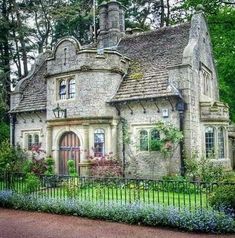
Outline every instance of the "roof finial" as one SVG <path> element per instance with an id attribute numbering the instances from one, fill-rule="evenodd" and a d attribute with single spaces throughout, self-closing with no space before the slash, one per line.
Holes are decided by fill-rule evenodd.
<path id="1" fill-rule="evenodd" d="M 205 9 L 203 5 L 202 4 L 198 4 L 196 7 L 196 11 L 197 13 L 201 13 L 205 12 Z"/>

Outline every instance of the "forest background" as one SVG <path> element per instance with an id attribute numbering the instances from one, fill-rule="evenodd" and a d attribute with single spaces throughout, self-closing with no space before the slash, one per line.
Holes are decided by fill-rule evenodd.
<path id="1" fill-rule="evenodd" d="M 74 36 L 83 44 L 88 44 L 95 40 L 94 29 L 98 29 L 98 18 L 95 19 L 95 28 L 93 15 L 95 9 L 97 17 L 97 6 L 104 0 L 1 0 L 0 3 L 0 142 L 9 138 L 9 130 L 10 118 L 8 113 L 10 101 L 10 93 L 17 81 L 24 77 L 29 73 L 29 69 L 38 54 L 53 46 L 58 39 L 65 36 Z M 145 31 L 189 21 L 193 13 L 196 11 L 198 4 L 202 5 L 207 18 L 211 37 L 215 61 L 218 72 L 220 95 L 221 99 L 230 106 L 230 115 L 231 121 L 235 122 L 235 81 L 235 0 L 118 0 L 127 8 L 126 15 L 126 28 L 139 28 Z"/>

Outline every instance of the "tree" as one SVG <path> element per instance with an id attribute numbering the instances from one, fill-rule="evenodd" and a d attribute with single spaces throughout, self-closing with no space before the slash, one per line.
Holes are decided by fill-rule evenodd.
<path id="1" fill-rule="evenodd" d="M 222 100 L 229 104 L 230 108 L 231 118 L 235 122 L 235 107 L 234 109 L 235 101 L 235 96 L 232 89 L 235 89 L 235 83 L 234 79 L 235 71 L 234 64 L 235 66 L 235 8 L 227 7 L 222 7 L 216 15 L 211 15 L 208 20 L 210 29 L 215 59 L 215 62 L 217 67 L 219 79 L 220 95 Z"/>

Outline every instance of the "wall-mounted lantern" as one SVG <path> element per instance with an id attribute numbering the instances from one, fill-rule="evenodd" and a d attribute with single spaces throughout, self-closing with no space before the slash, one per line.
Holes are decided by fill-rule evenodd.
<path id="1" fill-rule="evenodd" d="M 55 117 L 58 118 L 66 118 L 67 117 L 67 113 L 66 109 L 62 109 L 59 105 L 58 103 L 57 106 L 57 107 L 52 110 L 54 114 Z"/>
<path id="2" fill-rule="evenodd" d="M 183 113 L 187 108 L 187 104 L 183 101 L 179 101 L 176 105 L 176 110 L 180 112 L 178 113 Z"/>

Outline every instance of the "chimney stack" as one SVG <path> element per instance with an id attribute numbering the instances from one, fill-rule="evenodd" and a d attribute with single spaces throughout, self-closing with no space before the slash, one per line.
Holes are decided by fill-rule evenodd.
<path id="1" fill-rule="evenodd" d="M 98 38 L 98 48 L 100 49 L 105 48 L 109 48 L 117 45 L 120 39 L 125 33 L 125 8 L 118 1 L 114 0 L 107 2 L 103 2 L 99 7 L 99 24 L 100 32 Z"/>

